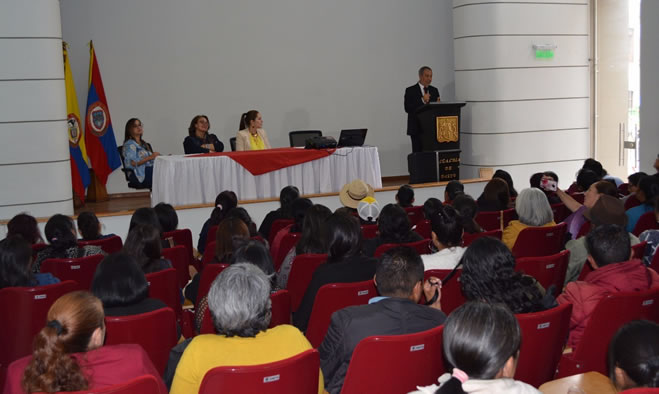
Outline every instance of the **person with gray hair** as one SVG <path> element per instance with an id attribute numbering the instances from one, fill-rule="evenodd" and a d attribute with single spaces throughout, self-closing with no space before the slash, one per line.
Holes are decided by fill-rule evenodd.
<path id="1" fill-rule="evenodd" d="M 547 198 L 544 192 L 536 188 L 527 188 L 520 192 L 515 201 L 515 207 L 519 220 L 512 220 L 503 231 L 502 240 L 511 251 L 521 231 L 528 227 L 538 227 L 555 226 L 556 224 L 553 219 L 553 214 Z"/>
<path id="2" fill-rule="evenodd" d="M 236 263 L 223 270 L 212 283 L 208 296 L 208 302 L 212 318 L 217 334 L 197 335 L 189 344 L 183 353 L 176 369 L 170 393 L 175 394 L 198 392 L 204 376 L 210 369 L 221 366 L 254 365 L 269 363 L 289 358 L 312 348 L 309 342 L 297 328 L 286 324 L 268 329 L 271 316 L 270 279 L 259 267 L 250 263 Z M 323 393 L 324 383 L 322 374 L 319 370 L 319 393 Z"/>

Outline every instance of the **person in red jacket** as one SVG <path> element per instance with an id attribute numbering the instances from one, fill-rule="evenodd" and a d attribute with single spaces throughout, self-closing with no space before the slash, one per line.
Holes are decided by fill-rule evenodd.
<path id="1" fill-rule="evenodd" d="M 569 303 L 573 304 L 568 345 L 573 348 L 578 344 L 592 312 L 599 301 L 610 293 L 621 292 L 640 291 L 659 286 L 659 274 L 653 270 L 644 266 L 639 259 L 631 259 L 632 255 L 631 244 L 628 234 L 623 227 L 616 225 L 602 225 L 591 231 L 586 238 L 586 242 L 589 255 L 587 259 L 594 271 L 587 275 L 584 281 L 570 282 L 557 300 L 559 304 Z"/>

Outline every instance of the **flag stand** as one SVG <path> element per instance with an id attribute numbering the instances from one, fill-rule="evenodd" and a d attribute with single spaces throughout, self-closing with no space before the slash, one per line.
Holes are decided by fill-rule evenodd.
<path id="1" fill-rule="evenodd" d="M 87 201 L 92 202 L 101 202 L 109 200 L 107 192 L 106 186 L 100 182 L 95 174 L 93 169 L 90 168 L 89 172 L 90 172 L 91 181 L 89 186 L 87 190 Z"/>

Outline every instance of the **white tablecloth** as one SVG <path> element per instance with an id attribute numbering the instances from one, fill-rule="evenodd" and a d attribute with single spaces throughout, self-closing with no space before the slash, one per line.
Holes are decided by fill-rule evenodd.
<path id="1" fill-rule="evenodd" d="M 375 188 L 382 188 L 380 164 L 377 147 L 350 147 L 338 149 L 330 156 L 256 176 L 253 175 L 232 159 L 226 156 L 188 157 L 181 155 L 156 157 L 153 174 L 152 205 L 164 202 L 177 206 L 184 205 L 213 203 L 217 195 L 224 190 L 233 190 L 240 200 L 251 200 L 278 197 L 282 188 L 288 185 L 296 185 L 302 194 L 328 193 L 339 192 L 344 185 L 355 179 L 361 179 Z"/>

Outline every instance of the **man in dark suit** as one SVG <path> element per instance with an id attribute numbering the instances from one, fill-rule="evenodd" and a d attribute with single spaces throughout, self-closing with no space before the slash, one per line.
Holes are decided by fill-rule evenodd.
<path id="1" fill-rule="evenodd" d="M 424 66 L 419 69 L 419 79 L 418 83 L 407 88 L 405 92 L 404 103 L 405 110 L 408 115 L 407 128 L 407 135 L 411 136 L 412 144 L 412 152 L 418 152 L 422 151 L 421 129 L 416 116 L 416 112 L 418 108 L 430 102 L 440 101 L 440 96 L 437 88 L 430 85 L 432 81 L 432 71 L 430 67 Z"/>
<path id="2" fill-rule="evenodd" d="M 380 335 L 398 335 L 420 332 L 442 325 L 447 316 L 440 309 L 440 282 L 432 283 L 423 281 L 424 275 L 424 265 L 418 253 L 410 247 L 397 247 L 386 253 L 377 268 L 374 280 L 381 296 L 371 299 L 368 305 L 353 306 L 345 308 L 334 313 L 326 335 L 319 349 L 321 366 L 327 391 L 332 394 L 340 392 L 354 349 L 361 340 L 369 336 Z M 430 306 L 418 305 L 422 292 L 433 302 Z"/>

